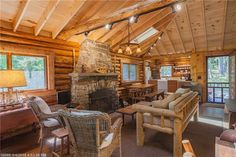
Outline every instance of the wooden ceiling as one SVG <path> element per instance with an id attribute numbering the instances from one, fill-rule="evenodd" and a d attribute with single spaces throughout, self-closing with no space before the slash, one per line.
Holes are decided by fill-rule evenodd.
<path id="1" fill-rule="evenodd" d="M 111 30 L 106 30 L 104 27 L 91 31 L 87 37 L 83 34 L 76 35 L 76 34 L 102 26 L 108 23 L 126 18 L 132 15 L 138 14 L 158 7 L 162 7 L 174 3 L 179 0 L 148 0 L 146 1 L 140 0 L 53 0 L 1 0 L 0 13 L 1 27 L 7 27 L 17 32 L 26 30 L 36 36 L 48 36 L 52 38 L 67 40 L 81 43 L 87 38 L 101 42 L 108 42 L 114 52 L 117 52 L 119 45 L 127 40 L 127 20 L 114 24 Z M 138 18 L 138 22 L 131 25 L 131 33 L 130 38 L 133 39 L 151 27 L 153 27 L 160 32 L 155 34 L 140 44 L 142 52 L 131 54 L 134 56 L 142 57 L 148 54 L 153 56 L 179 54 L 200 51 L 206 51 L 232 49 L 236 49 L 236 0 L 187 0 L 181 3 L 182 9 L 175 13 L 172 8 L 168 7 L 143 15 Z M 157 40 L 161 33 L 162 35 L 161 40 Z"/>

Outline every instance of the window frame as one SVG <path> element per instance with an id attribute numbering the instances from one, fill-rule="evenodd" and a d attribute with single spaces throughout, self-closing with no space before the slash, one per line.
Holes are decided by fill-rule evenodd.
<path id="1" fill-rule="evenodd" d="M 138 64 L 133 62 L 127 63 L 129 62 L 122 62 L 121 65 L 121 81 L 124 83 L 131 82 L 135 82 L 139 81 L 138 76 L 139 78 L 138 69 Z M 136 80 L 130 80 L 130 68 L 131 66 L 129 65 L 135 65 L 136 67 Z M 127 64 L 128 66 L 128 76 L 129 80 L 124 80 L 123 78 L 123 74 L 124 64 Z"/>
<path id="2" fill-rule="evenodd" d="M 160 72 L 159 70 L 160 74 L 160 78 L 172 77 L 173 75 L 173 66 L 171 65 L 161 65 L 160 68 Z M 171 76 L 162 76 L 161 73 L 161 68 L 163 67 L 171 67 Z"/>
<path id="3" fill-rule="evenodd" d="M 0 52 L 2 54 L 6 55 L 7 61 L 7 69 L 5 70 L 12 70 L 13 65 L 12 64 L 12 56 L 24 56 L 35 57 L 39 57 L 44 59 L 44 64 L 45 62 L 44 66 L 45 72 L 44 71 L 45 79 L 45 88 L 41 89 L 37 89 L 21 90 L 22 91 L 28 92 L 39 91 L 44 91 L 49 90 L 51 86 L 54 88 L 54 86 L 50 85 L 50 81 L 49 72 L 50 70 L 48 65 L 50 64 L 50 60 L 49 59 L 50 55 L 36 54 L 23 53 L 19 52 L 21 53 L 9 52 Z"/>

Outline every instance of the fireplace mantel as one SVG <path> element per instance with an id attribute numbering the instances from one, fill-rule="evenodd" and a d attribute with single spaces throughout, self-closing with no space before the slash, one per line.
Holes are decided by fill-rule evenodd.
<path id="1" fill-rule="evenodd" d="M 104 77 L 105 76 L 109 76 L 113 77 L 114 76 L 118 76 L 118 74 L 116 73 L 80 73 L 74 72 L 76 73 L 70 73 L 69 75 L 72 77 L 98 77 L 99 76 Z"/>

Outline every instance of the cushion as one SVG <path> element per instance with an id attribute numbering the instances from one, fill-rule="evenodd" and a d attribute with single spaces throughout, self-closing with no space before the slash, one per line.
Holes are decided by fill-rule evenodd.
<path id="1" fill-rule="evenodd" d="M 168 108 L 169 103 L 173 101 L 181 95 L 182 94 L 176 93 L 174 93 L 170 95 L 166 98 L 162 100 L 154 101 L 152 101 L 152 107 L 159 108 L 164 108 L 164 109 Z"/>
<path id="2" fill-rule="evenodd" d="M 190 91 L 190 89 L 188 88 L 178 88 L 175 93 L 185 94 L 186 93 Z"/>
<path id="3" fill-rule="evenodd" d="M 222 140 L 230 142 L 236 142 L 236 130 L 230 129 L 225 131 L 220 135 L 220 140 Z"/>
<path id="4" fill-rule="evenodd" d="M 194 92 L 192 91 L 189 92 L 184 94 L 183 94 L 175 100 L 169 103 L 169 106 L 168 106 L 170 110 L 174 110 L 174 107 L 188 96 L 192 93 Z"/>
<path id="5" fill-rule="evenodd" d="M 153 124 L 157 125 L 161 125 L 161 118 L 159 117 L 153 117 L 153 120 L 150 113 L 145 113 L 143 114 L 144 118 L 143 116 L 144 120 L 144 124 L 145 123 L 151 124 L 153 121 Z M 172 121 L 168 119 L 164 119 L 164 126 L 166 127 L 173 128 L 173 121 Z"/>
<path id="6" fill-rule="evenodd" d="M 48 120 L 43 121 L 44 126 L 47 127 L 53 127 L 61 125 L 60 124 L 57 119 L 51 118 L 46 119 Z"/>
<path id="7" fill-rule="evenodd" d="M 35 97 L 34 100 L 34 104 L 35 102 L 41 111 L 42 112 L 46 114 L 52 114 L 51 110 L 47 103 L 41 98 L 39 97 Z"/>
<path id="8" fill-rule="evenodd" d="M 113 139 L 114 133 L 111 133 L 107 135 L 102 142 L 101 146 L 100 147 L 101 149 L 106 147 L 110 145 Z"/>

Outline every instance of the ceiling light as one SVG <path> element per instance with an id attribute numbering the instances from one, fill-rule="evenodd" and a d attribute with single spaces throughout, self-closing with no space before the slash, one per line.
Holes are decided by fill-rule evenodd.
<path id="1" fill-rule="evenodd" d="M 151 46 L 150 48 L 152 51 L 153 47 L 153 46 Z"/>
<path id="2" fill-rule="evenodd" d="M 89 32 L 86 32 L 84 34 L 86 38 L 89 34 Z"/>
<path id="3" fill-rule="evenodd" d="M 153 45 L 155 48 L 156 44 L 156 43 L 154 43 Z"/>
<path id="4" fill-rule="evenodd" d="M 174 4 L 173 11 L 176 12 L 177 12 L 181 10 L 182 8 L 181 4 L 176 4 L 175 6 Z"/>
<path id="5" fill-rule="evenodd" d="M 112 29 L 112 24 L 106 24 L 105 27 L 105 29 L 110 30 Z"/>
<path id="6" fill-rule="evenodd" d="M 137 53 L 141 53 L 142 52 L 140 47 L 138 47 L 136 51 Z"/>
<path id="7" fill-rule="evenodd" d="M 160 41 L 161 37 L 161 36 L 159 36 L 158 38 Z"/>
<path id="8" fill-rule="evenodd" d="M 120 54 L 124 53 L 123 52 L 123 51 L 120 47 L 118 50 L 119 55 Z"/>
<path id="9" fill-rule="evenodd" d="M 131 50 L 129 46 L 126 47 L 126 52 L 130 52 Z"/>
<path id="10" fill-rule="evenodd" d="M 131 16 L 129 19 L 129 23 L 137 23 L 138 19 L 138 16 Z"/>

